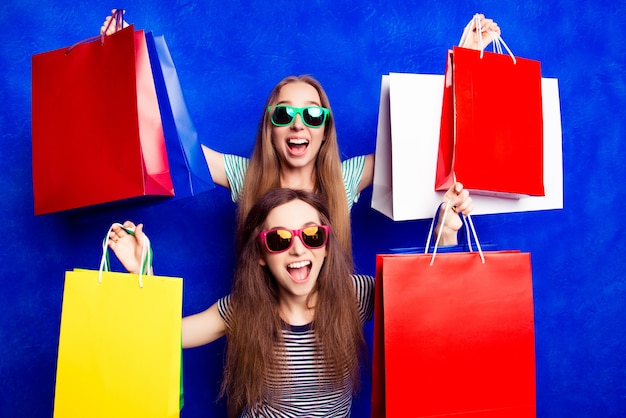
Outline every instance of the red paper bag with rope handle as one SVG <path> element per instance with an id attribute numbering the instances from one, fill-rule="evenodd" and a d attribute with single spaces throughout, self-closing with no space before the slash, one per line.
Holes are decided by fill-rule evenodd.
<path id="1" fill-rule="evenodd" d="M 447 59 L 435 184 L 435 190 L 446 190 L 456 181 L 462 182 L 466 188 L 478 193 L 518 199 L 525 196 L 545 196 L 543 176 L 543 132 L 542 83 L 540 62 L 508 54 L 454 47 Z M 501 44 L 508 48 L 498 35 L 494 33 L 494 44 L 501 53 Z"/>
<path id="2" fill-rule="evenodd" d="M 443 416 L 468 417 L 535 417 L 536 400 L 533 297 L 530 254 L 517 251 L 482 251 L 434 254 L 382 254 L 377 256 L 373 361 L 372 417 L 439 417 Z"/>
<path id="3" fill-rule="evenodd" d="M 35 214 L 39 215 L 130 199 L 174 195 L 156 92 L 143 31 L 135 31 L 132 25 L 112 35 L 79 43 L 72 47 L 32 55 L 32 164 Z"/>

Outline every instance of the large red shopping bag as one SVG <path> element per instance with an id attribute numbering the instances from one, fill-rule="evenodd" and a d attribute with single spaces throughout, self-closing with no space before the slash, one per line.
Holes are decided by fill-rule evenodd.
<path id="1" fill-rule="evenodd" d="M 530 254 L 517 251 L 484 252 L 484 264 L 479 252 L 452 253 L 438 254 L 433 262 L 432 254 L 377 255 L 373 362 L 372 417 L 437 417 L 446 416 L 473 417 L 534 417 L 536 399 L 533 301 Z"/>
<path id="2" fill-rule="evenodd" d="M 34 210 L 37 215 L 148 196 L 173 196 L 174 192 L 170 175 L 158 103 L 143 31 L 135 31 L 133 25 L 100 40 L 82 42 L 72 47 L 32 55 L 32 152 L 34 199 Z"/>
<path id="3" fill-rule="evenodd" d="M 505 197 L 544 196 L 543 167 L 543 128 L 541 72 L 540 62 L 511 55 L 454 47 L 448 57 L 442 107 L 439 148 L 435 184 L 435 190 L 446 190 L 456 181 L 462 182 L 466 188 L 479 192 Z"/>

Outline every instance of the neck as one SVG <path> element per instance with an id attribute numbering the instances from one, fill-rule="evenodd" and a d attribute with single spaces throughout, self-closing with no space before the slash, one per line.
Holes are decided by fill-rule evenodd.
<path id="1" fill-rule="evenodd" d="M 316 177 L 314 167 L 304 167 L 302 168 L 294 168 L 290 169 L 282 168 L 280 176 L 280 183 L 281 187 L 301 190 L 312 191 L 316 191 Z"/>
<path id="2" fill-rule="evenodd" d="M 281 317 L 288 324 L 296 326 L 310 324 L 314 318 L 316 297 L 312 297 L 307 305 L 307 301 L 306 297 L 291 298 L 287 297 L 282 297 L 280 301 L 279 306 Z"/>

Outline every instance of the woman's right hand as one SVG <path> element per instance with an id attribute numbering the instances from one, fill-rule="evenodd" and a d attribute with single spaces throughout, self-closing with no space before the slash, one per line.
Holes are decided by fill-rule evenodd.
<path id="1" fill-rule="evenodd" d="M 103 35 L 110 35 L 120 30 L 129 26 L 129 25 L 126 21 L 122 20 L 122 27 L 118 26 L 115 21 L 112 21 L 115 17 L 117 9 L 113 9 L 111 15 L 106 17 L 102 26 L 101 25 L 100 34 Z M 126 13 L 123 10 L 122 13 Z"/>
<path id="2" fill-rule="evenodd" d="M 133 222 L 127 221 L 122 225 L 117 223 L 112 225 L 108 240 L 108 245 L 114 252 L 116 256 L 129 273 L 139 273 L 142 265 L 142 253 L 145 236 L 143 232 L 143 224 L 135 225 Z M 134 231 L 134 234 L 130 234 L 126 230 Z M 146 274 L 152 274 L 152 271 L 147 271 Z"/>

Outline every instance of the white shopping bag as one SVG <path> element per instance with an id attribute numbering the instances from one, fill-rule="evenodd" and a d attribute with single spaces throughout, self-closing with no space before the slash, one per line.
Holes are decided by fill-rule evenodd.
<path id="1" fill-rule="evenodd" d="M 444 83 L 444 75 L 409 74 L 405 73 L 392 73 L 382 76 L 372 198 L 371 207 L 396 221 L 432 218 L 432 207 L 436 207 L 441 200 L 444 192 L 438 192 L 434 190 Z M 553 78 L 542 78 L 542 99 L 544 128 L 544 176 L 545 196 L 531 196 L 518 199 L 510 199 L 494 196 L 472 195 L 475 209 L 472 214 L 486 214 L 558 209 L 563 208 L 562 138 L 558 80 Z"/>

